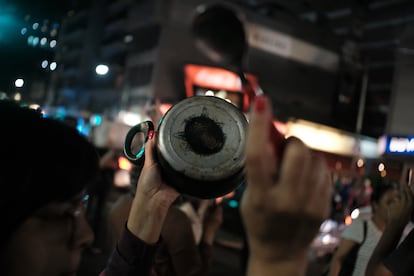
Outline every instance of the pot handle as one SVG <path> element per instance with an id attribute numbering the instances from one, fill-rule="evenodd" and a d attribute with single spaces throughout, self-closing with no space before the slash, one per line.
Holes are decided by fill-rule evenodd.
<path id="1" fill-rule="evenodd" d="M 124 144 L 124 153 L 127 158 L 132 162 L 137 165 L 140 164 L 140 159 L 143 158 L 145 150 L 145 146 L 149 138 L 152 138 L 154 134 L 154 126 L 152 122 L 150 121 L 144 121 L 133 127 L 129 130 L 126 136 Z M 132 146 L 133 139 L 137 133 L 143 133 L 145 137 L 144 136 L 144 141 L 140 150 L 135 154 L 133 153 L 131 148 Z"/>

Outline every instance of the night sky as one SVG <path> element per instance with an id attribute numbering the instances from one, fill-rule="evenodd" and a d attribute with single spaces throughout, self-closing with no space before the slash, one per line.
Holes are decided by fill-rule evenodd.
<path id="1" fill-rule="evenodd" d="M 53 52 L 48 49 L 43 49 L 37 45 L 37 47 L 29 46 L 27 42 L 28 37 L 31 33 L 35 33 L 32 29 L 32 24 L 36 22 L 42 23 L 45 19 L 51 24 L 55 23 L 60 23 L 62 17 L 69 9 L 73 3 L 72 1 L 30 0 L 0 0 L 0 62 L 1 66 L 0 73 L 0 91 L 10 92 L 14 85 L 14 79 L 31 75 L 41 69 L 40 64 L 44 58 L 53 57 Z M 25 26 L 28 30 L 26 34 L 22 36 L 21 31 Z"/>

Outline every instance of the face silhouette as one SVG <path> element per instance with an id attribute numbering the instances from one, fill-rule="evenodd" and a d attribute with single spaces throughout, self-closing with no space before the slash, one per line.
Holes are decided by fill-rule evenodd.
<path id="1" fill-rule="evenodd" d="M 10 239 L 1 264 L 0 275 L 18 276 L 57 276 L 76 275 L 80 262 L 80 260 L 83 249 L 93 241 L 93 234 L 86 220 L 83 207 L 83 194 L 79 194 L 68 201 L 48 204 L 37 211 L 23 222 Z"/>

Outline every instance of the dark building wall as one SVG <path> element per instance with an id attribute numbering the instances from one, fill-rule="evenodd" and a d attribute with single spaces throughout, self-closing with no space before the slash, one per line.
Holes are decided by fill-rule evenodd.
<path id="1" fill-rule="evenodd" d="M 266 94 L 270 96 L 274 103 L 275 115 L 282 120 L 290 117 L 305 118 L 318 122 L 327 124 L 331 123 L 332 107 L 335 87 L 336 71 L 329 72 L 311 65 L 307 65 L 251 47 L 248 47 L 245 59 L 245 71 L 250 72 L 258 76 L 259 82 Z M 177 102 L 185 97 L 183 68 L 186 63 L 192 63 L 226 68 L 226 66 L 209 60 L 194 44 L 194 38 L 191 32 L 191 26 L 192 20 L 196 14 L 197 6 L 202 3 L 214 3 L 218 1 L 190 1 L 176 1 L 170 14 L 169 20 L 163 29 L 154 78 L 154 95 L 166 101 Z M 247 22 L 259 23 L 279 31 L 317 46 L 323 42 L 324 47 L 335 53 L 338 47 L 334 37 L 323 30 L 313 26 L 285 16 L 276 21 L 243 9 L 237 5 L 233 9 L 242 11 Z"/>
<path id="2" fill-rule="evenodd" d="M 413 123 L 414 113 L 414 80 L 413 76 L 414 72 L 414 24 L 411 24 L 406 27 L 404 32 L 401 37 L 399 46 L 396 52 L 396 58 L 394 80 L 391 98 L 390 108 L 388 116 L 386 131 L 387 134 L 404 135 L 414 135 L 414 127 Z"/>

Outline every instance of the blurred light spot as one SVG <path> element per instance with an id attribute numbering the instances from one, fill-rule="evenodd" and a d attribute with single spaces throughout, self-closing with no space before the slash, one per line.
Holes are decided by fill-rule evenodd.
<path id="1" fill-rule="evenodd" d="M 55 37 L 57 34 L 57 30 L 56 29 L 52 29 L 50 33 L 51 37 Z"/>
<path id="2" fill-rule="evenodd" d="M 30 45 L 32 45 L 34 37 L 33 36 L 29 36 L 27 39 L 27 43 Z"/>
<path id="3" fill-rule="evenodd" d="M 133 41 L 133 36 L 131 35 L 126 35 L 124 38 L 124 43 L 129 43 Z"/>
<path id="4" fill-rule="evenodd" d="M 118 158 L 118 167 L 123 170 L 129 170 L 127 171 L 131 170 L 132 166 L 131 162 L 126 158 L 122 156 Z"/>
<path id="5" fill-rule="evenodd" d="M 321 224 L 320 228 L 320 232 L 324 233 L 328 233 L 336 229 L 338 223 L 332 220 L 326 220 Z"/>
<path id="6" fill-rule="evenodd" d="M 31 104 L 30 103 L 29 108 L 32 109 L 36 110 L 40 108 L 40 105 L 36 104 Z"/>
<path id="7" fill-rule="evenodd" d="M 387 174 L 386 170 L 384 169 L 385 170 L 381 171 L 381 177 L 385 177 Z"/>
<path id="8" fill-rule="evenodd" d="M 15 82 L 15 87 L 19 88 L 23 87 L 24 83 L 24 80 L 20 78 L 18 79 L 16 79 Z"/>
<path id="9" fill-rule="evenodd" d="M 41 38 L 40 43 L 41 46 L 42 44 L 42 46 L 46 44 L 47 43 L 47 39 L 48 38 L 45 37 Z"/>
<path id="10" fill-rule="evenodd" d="M 39 42 L 39 37 L 34 37 L 32 41 L 32 45 L 34 46 L 38 46 L 37 45 Z"/>
<path id="11" fill-rule="evenodd" d="M 382 163 L 381 162 L 378 166 L 378 171 L 382 172 L 383 171 L 385 170 L 385 165 Z"/>
<path id="12" fill-rule="evenodd" d="M 57 63 L 55 62 L 51 62 L 50 65 L 50 70 L 54 71 L 57 67 Z"/>
<path id="13" fill-rule="evenodd" d="M 33 30 L 37 30 L 39 26 L 39 22 L 38 24 L 37 22 L 32 25 Z"/>
<path id="14" fill-rule="evenodd" d="M 347 226 L 351 224 L 352 222 L 352 220 L 351 215 L 350 217 L 349 215 L 345 217 L 345 225 Z"/>
<path id="15" fill-rule="evenodd" d="M 213 91 L 209 90 L 208 89 L 205 93 L 205 96 L 214 96 L 215 94 Z"/>
<path id="16" fill-rule="evenodd" d="M 360 158 L 360 159 L 357 160 L 357 167 L 360 168 L 364 166 L 364 160 Z"/>
<path id="17" fill-rule="evenodd" d="M 331 235 L 329 234 L 325 234 L 322 238 L 322 240 L 321 240 L 323 244 L 330 244 L 332 239 Z"/>
<path id="18" fill-rule="evenodd" d="M 360 214 L 360 210 L 358 208 L 354 209 L 351 213 L 351 218 L 355 220 L 356 219 L 358 218 Z"/>
<path id="19" fill-rule="evenodd" d="M 95 70 L 98 75 L 106 75 L 108 72 L 109 71 L 109 67 L 108 66 L 103 64 L 100 64 L 96 66 Z"/>
<path id="20" fill-rule="evenodd" d="M 90 119 L 90 123 L 95 126 L 97 126 L 101 124 L 102 122 L 102 117 L 99 115 L 92 115 Z"/>
<path id="21" fill-rule="evenodd" d="M 25 27 L 21 29 L 21 35 L 25 35 L 27 32 L 27 27 L 26 29 Z"/>
<path id="22" fill-rule="evenodd" d="M 48 65 L 48 61 L 47 60 L 43 60 L 41 64 L 41 67 L 45 69 L 46 69 Z"/>
<path id="23" fill-rule="evenodd" d="M 236 208 L 240 205 L 239 204 L 236 200 L 230 200 L 228 203 L 228 205 L 232 208 Z"/>
<path id="24" fill-rule="evenodd" d="M 20 101 L 21 99 L 21 94 L 20 93 L 16 93 L 13 98 L 15 101 Z"/>
<path id="25" fill-rule="evenodd" d="M 50 47 L 53 48 L 56 46 L 57 42 L 56 40 L 51 40 L 50 43 Z"/>

